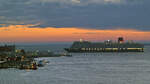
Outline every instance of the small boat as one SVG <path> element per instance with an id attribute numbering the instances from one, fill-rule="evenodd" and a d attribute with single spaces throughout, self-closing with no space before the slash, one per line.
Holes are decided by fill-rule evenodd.
<path id="1" fill-rule="evenodd" d="M 72 57 L 72 55 L 68 53 L 63 53 L 62 56 L 71 57 Z"/>
<path id="2" fill-rule="evenodd" d="M 23 69 L 36 70 L 37 68 L 37 67 L 36 63 L 31 63 L 30 65 L 28 64 L 29 65 L 25 64 L 21 64 L 19 67 L 19 69 L 23 70 Z"/>
<path id="3" fill-rule="evenodd" d="M 37 66 L 40 67 L 42 67 L 48 63 L 50 62 L 46 60 L 41 60 L 37 62 Z"/>

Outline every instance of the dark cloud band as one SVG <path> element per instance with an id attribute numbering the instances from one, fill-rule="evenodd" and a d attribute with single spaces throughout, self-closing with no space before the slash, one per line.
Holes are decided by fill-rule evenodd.
<path id="1" fill-rule="evenodd" d="M 150 7 L 149 5 L 150 1 L 148 0 L 4 0 L 0 0 L 0 24 L 12 25 L 21 24 L 33 24 L 40 23 L 39 27 L 43 28 L 44 27 L 77 27 L 88 28 L 103 29 L 107 29 L 126 28 L 131 29 L 131 28 L 139 30 L 150 30 L 150 23 L 149 25 L 150 19 L 150 10 L 149 12 Z"/>

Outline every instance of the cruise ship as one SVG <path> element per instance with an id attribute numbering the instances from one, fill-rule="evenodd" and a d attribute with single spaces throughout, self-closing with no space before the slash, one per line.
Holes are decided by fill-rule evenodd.
<path id="1" fill-rule="evenodd" d="M 124 42 L 124 38 L 123 37 L 119 37 L 117 42 L 112 42 L 114 41 L 109 40 L 102 42 L 91 42 L 82 40 L 73 42 L 73 43 L 70 48 L 66 48 L 64 49 L 68 52 L 78 52 L 76 53 L 80 52 L 83 53 L 81 52 L 85 53 L 83 52 L 144 52 L 144 45 L 142 44 L 131 41 L 127 42 Z"/>

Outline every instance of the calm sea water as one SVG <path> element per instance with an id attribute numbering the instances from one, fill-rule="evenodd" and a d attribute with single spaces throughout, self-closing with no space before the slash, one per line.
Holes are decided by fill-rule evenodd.
<path id="1" fill-rule="evenodd" d="M 126 53 L 94 53 L 90 54 L 85 53 L 79 54 L 80 53 L 73 54 L 73 57 L 61 57 L 43 58 L 39 58 L 42 59 L 46 59 L 50 61 L 51 62 L 44 67 L 42 67 L 35 71 L 29 70 L 7 69 L 1 69 L 0 72 L 0 84 L 150 84 L 150 46 L 146 46 L 146 49 L 144 53 L 132 53 L 134 52 Z M 35 49 L 44 50 L 50 49 L 53 51 L 61 52 L 64 47 L 68 47 L 68 45 L 50 46 L 45 45 L 45 47 L 43 46 L 19 46 L 17 47 L 22 48 L 30 50 L 37 50 Z"/>

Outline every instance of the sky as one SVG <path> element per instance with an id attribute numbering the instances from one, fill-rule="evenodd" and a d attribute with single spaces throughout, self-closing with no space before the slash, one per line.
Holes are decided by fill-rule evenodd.
<path id="1" fill-rule="evenodd" d="M 81 38 L 92 41 L 101 41 L 109 39 L 114 40 L 121 36 L 125 38 L 126 40 L 145 41 L 150 41 L 150 23 L 149 25 L 150 19 L 150 0 L 0 0 L 0 42 L 69 42 L 73 41 L 78 40 Z"/>

